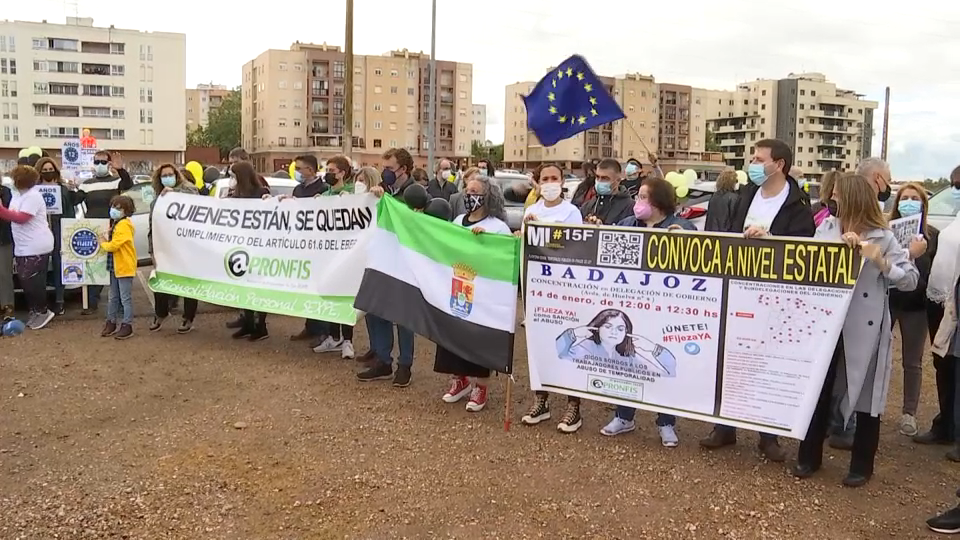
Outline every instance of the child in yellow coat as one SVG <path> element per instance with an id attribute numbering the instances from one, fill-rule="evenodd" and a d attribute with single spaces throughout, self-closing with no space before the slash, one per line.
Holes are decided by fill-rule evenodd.
<path id="1" fill-rule="evenodd" d="M 101 238 L 100 247 L 107 252 L 107 264 L 110 275 L 110 291 L 106 322 L 101 334 L 102 338 L 112 336 L 119 340 L 129 339 L 133 334 L 132 326 L 133 314 L 132 289 L 137 266 L 137 257 L 134 241 L 134 227 L 129 217 L 136 211 L 133 200 L 129 196 L 119 195 L 111 198 L 109 211 L 111 222 L 109 233 Z"/>

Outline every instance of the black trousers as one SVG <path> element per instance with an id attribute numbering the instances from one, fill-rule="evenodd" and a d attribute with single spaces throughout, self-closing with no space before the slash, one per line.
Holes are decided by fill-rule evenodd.
<path id="1" fill-rule="evenodd" d="M 943 357 L 933 354 L 933 360 L 939 408 L 939 412 L 932 422 L 931 431 L 941 438 L 947 441 L 955 441 L 957 428 L 957 422 L 960 418 L 958 411 L 960 404 L 956 391 L 960 374 L 956 366 L 958 359 L 952 356 Z M 934 338 L 944 314 L 944 309 L 942 305 L 930 302 L 927 309 L 928 322 L 931 342 Z"/>
<path id="2" fill-rule="evenodd" d="M 159 293 L 155 292 L 155 316 L 163 318 L 169 316 L 170 308 L 175 305 L 175 301 L 180 297 L 163 293 Z M 198 307 L 198 300 L 189 298 L 183 298 L 183 318 L 192 322 L 196 315 Z"/>
<path id="3" fill-rule="evenodd" d="M 842 335 L 831 360 L 821 392 L 805 438 L 800 445 L 798 455 L 798 464 L 816 469 L 822 466 L 823 446 L 827 436 L 831 411 L 831 399 L 839 364 L 844 361 Z M 867 413 L 856 412 L 856 426 L 850 464 L 850 473 L 871 477 L 873 472 L 876 453 L 879 445 L 880 419 Z"/>
<path id="4" fill-rule="evenodd" d="M 244 328 L 251 330 L 256 328 L 265 327 L 266 313 L 262 312 L 257 312 L 250 310 L 243 310 L 242 314 Z"/>
<path id="5" fill-rule="evenodd" d="M 351 341 L 353 340 L 353 326 L 335 323 L 330 323 L 330 334 L 336 341 L 341 339 Z"/>

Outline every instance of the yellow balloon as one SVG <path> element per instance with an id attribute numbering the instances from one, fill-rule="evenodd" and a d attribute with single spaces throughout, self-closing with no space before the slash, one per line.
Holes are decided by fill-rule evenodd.
<path id="1" fill-rule="evenodd" d="M 676 195 L 678 198 L 682 198 L 686 197 L 689 191 L 688 187 L 684 185 L 681 185 L 676 187 Z"/>
<path id="2" fill-rule="evenodd" d="M 32 146 L 28 148 L 28 155 L 31 156 L 35 155 L 38 156 L 42 156 L 43 152 L 41 148 L 38 146 Z"/>
<path id="3" fill-rule="evenodd" d="M 295 178 L 295 162 L 293 161 L 292 160 L 288 168 L 289 177 L 292 179 Z"/>
<path id="4" fill-rule="evenodd" d="M 29 148 L 25 148 L 21 150 L 20 150 L 18 154 L 18 159 L 27 157 L 31 155 L 30 153 L 30 149 Z"/>
<path id="5" fill-rule="evenodd" d="M 681 183 L 682 175 L 673 171 L 670 172 L 665 175 L 665 180 L 672 185 L 676 187 Z"/>
<path id="6" fill-rule="evenodd" d="M 192 174 L 194 178 L 195 184 L 198 189 L 202 188 L 204 184 L 203 179 L 203 167 L 199 163 L 195 161 L 191 161 L 186 164 L 185 167 Z"/>
<path id="7" fill-rule="evenodd" d="M 695 183 L 698 177 L 696 171 L 692 169 L 687 169 L 683 172 L 683 176 L 686 178 L 688 185 Z"/>
<path id="8" fill-rule="evenodd" d="M 736 170 L 737 181 L 738 179 L 739 184 L 744 185 L 747 183 L 748 179 L 746 172 L 742 170 L 738 170 L 737 172 Z"/>

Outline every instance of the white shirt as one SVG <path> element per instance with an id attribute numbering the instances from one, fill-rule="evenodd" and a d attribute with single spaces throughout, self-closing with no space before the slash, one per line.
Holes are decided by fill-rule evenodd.
<path id="1" fill-rule="evenodd" d="M 761 227 L 768 232 L 773 221 L 787 199 L 789 192 L 789 183 L 785 183 L 781 191 L 772 197 L 768 198 L 763 198 L 763 190 L 761 189 L 756 192 L 748 210 L 744 225 L 744 231 L 751 226 L 755 225 Z"/>
<path id="2" fill-rule="evenodd" d="M 468 225 L 465 225 L 464 221 L 468 214 L 462 214 L 456 218 L 455 217 L 454 223 L 471 229 L 479 227 L 483 229 L 487 233 L 501 234 L 510 235 L 512 232 L 507 224 L 503 221 L 497 218 L 490 216 L 488 216 L 479 222 Z"/>
<path id="3" fill-rule="evenodd" d="M 12 223 L 11 227 L 14 243 L 14 256 L 24 257 L 49 254 L 54 250 L 54 238 L 47 221 L 46 205 L 38 187 L 34 187 L 22 194 L 14 188 L 9 210 L 25 213 L 33 216 L 24 224 Z"/>
<path id="4" fill-rule="evenodd" d="M 559 204 L 552 207 L 546 206 L 545 202 L 542 198 L 527 208 L 524 212 L 525 219 L 529 215 L 534 215 L 537 221 L 551 223 L 561 223 L 575 225 L 582 224 L 582 216 L 580 210 L 567 200 L 562 200 Z"/>

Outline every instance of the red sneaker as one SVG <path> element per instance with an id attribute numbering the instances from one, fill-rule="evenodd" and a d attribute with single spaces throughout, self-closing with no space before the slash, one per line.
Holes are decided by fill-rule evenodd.
<path id="1" fill-rule="evenodd" d="M 466 377 L 456 377 L 451 380 L 450 389 L 443 395 L 442 400 L 448 403 L 456 403 L 471 392 L 471 385 L 469 381 Z"/>
<path id="2" fill-rule="evenodd" d="M 484 408 L 487 402 L 487 386 L 485 385 L 476 384 L 473 389 L 470 395 L 470 398 L 466 406 L 466 410 L 470 412 L 479 412 Z"/>

